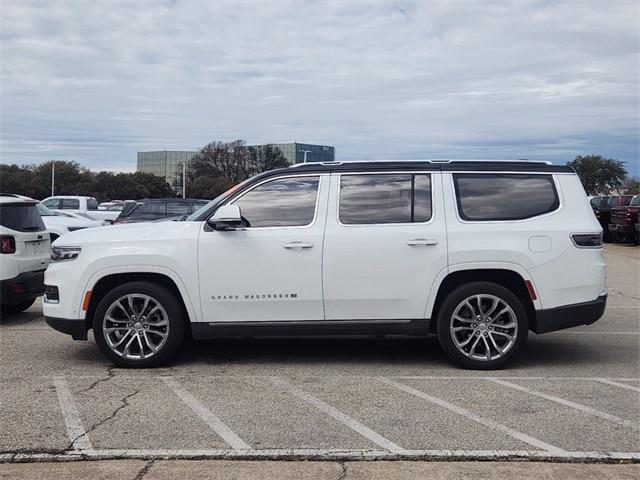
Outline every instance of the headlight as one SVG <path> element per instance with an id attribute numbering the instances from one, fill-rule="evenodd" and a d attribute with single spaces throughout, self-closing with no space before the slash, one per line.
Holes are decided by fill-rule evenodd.
<path id="1" fill-rule="evenodd" d="M 79 255 L 81 251 L 81 247 L 77 246 L 51 246 L 51 258 L 52 262 L 68 261 L 76 259 Z"/>

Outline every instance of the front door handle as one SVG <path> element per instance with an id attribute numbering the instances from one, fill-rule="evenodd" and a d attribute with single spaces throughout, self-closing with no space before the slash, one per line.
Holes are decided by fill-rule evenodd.
<path id="1" fill-rule="evenodd" d="M 439 244 L 437 239 L 432 239 L 418 238 L 416 239 L 412 239 L 407 241 L 407 245 L 412 246 L 431 246 Z"/>
<path id="2" fill-rule="evenodd" d="M 295 242 L 291 242 L 284 244 L 283 243 L 283 248 L 288 249 L 300 249 L 311 248 L 315 245 L 313 243 L 294 241 Z"/>

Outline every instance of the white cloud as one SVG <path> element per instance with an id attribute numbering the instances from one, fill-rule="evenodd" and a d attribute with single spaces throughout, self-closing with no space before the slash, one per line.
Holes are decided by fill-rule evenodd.
<path id="1" fill-rule="evenodd" d="M 75 159 L 95 169 L 132 168 L 137 149 L 193 149 L 211 140 L 243 138 L 252 143 L 294 140 L 336 145 L 339 159 L 440 157 L 547 158 L 562 162 L 580 153 L 599 153 L 638 163 L 638 25 L 640 10 L 635 1 L 438 1 L 332 1 L 116 1 L 2 1 L 0 106 L 2 115 L 0 152 L 2 162 L 37 162 L 52 158 Z"/>

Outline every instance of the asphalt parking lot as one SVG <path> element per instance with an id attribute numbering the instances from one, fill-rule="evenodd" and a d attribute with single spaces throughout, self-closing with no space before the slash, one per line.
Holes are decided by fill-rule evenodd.
<path id="1" fill-rule="evenodd" d="M 374 465 L 393 465 L 388 471 L 399 473 L 397 463 L 382 460 L 406 460 L 405 469 L 419 460 L 491 461 L 506 460 L 601 463 L 640 463 L 640 248 L 626 245 L 606 245 L 609 297 L 606 315 L 594 325 L 537 336 L 531 333 L 526 350 L 510 369 L 492 372 L 464 371 L 449 364 L 435 338 L 244 339 L 190 343 L 171 367 L 149 370 L 122 370 L 109 365 L 93 342 L 75 342 L 45 325 L 39 301 L 24 314 L 3 317 L 0 327 L 0 462 L 0 475 L 18 476 L 25 463 L 83 459 L 124 461 L 120 466 L 153 478 L 154 470 L 175 467 L 180 460 L 202 461 L 251 460 L 317 460 L 327 472 L 309 478 L 344 478 L 345 464 L 356 464 L 347 478 L 370 478 L 361 471 L 373 468 L 355 460 L 380 460 Z M 622 465 L 623 473 L 638 474 L 637 465 Z M 303 472 L 291 478 L 305 478 Z"/>

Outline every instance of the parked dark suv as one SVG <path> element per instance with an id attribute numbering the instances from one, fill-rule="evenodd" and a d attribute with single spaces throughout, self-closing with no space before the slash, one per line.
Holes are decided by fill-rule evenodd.
<path id="1" fill-rule="evenodd" d="M 615 195 L 611 196 L 593 197 L 590 202 L 594 212 L 603 230 L 603 236 L 605 241 L 612 241 L 613 239 L 608 225 L 611 223 L 611 209 L 614 207 L 628 206 L 633 198 L 633 195 Z"/>
<path id="2" fill-rule="evenodd" d="M 115 224 L 144 222 L 172 218 L 179 219 L 188 215 L 201 207 L 207 204 L 208 200 L 194 199 L 168 198 L 162 198 L 158 199 L 145 199 L 138 201 L 134 204 L 130 204 L 126 206 L 114 222 Z"/>

